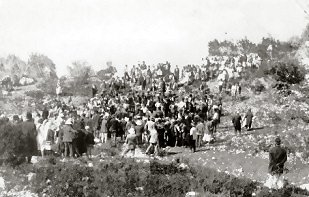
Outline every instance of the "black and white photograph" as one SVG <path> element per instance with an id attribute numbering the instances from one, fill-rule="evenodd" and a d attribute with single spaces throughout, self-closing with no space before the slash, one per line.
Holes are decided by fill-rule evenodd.
<path id="1" fill-rule="evenodd" d="M 309 196 L 309 0 L 303 0 L 0 0 L 0 197 L 304 197 Z"/>

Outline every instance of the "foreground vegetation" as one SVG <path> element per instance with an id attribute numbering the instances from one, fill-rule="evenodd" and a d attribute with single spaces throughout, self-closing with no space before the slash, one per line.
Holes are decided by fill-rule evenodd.
<path id="1" fill-rule="evenodd" d="M 183 196 L 190 191 L 194 191 L 201 196 L 287 196 L 302 196 L 309 195 L 309 192 L 302 190 L 290 185 L 286 185 L 282 190 L 271 191 L 267 188 L 262 187 L 260 183 L 243 178 L 238 178 L 206 167 L 194 166 L 189 167 L 181 161 L 169 163 L 157 161 L 124 159 L 109 156 L 104 159 L 95 159 L 89 163 L 89 161 L 82 159 L 64 163 L 58 161 L 58 159 L 53 157 L 42 161 L 34 165 L 21 165 L 15 168 L 2 166 L 1 175 L 7 183 L 6 192 L 1 193 L 4 197 L 8 191 L 21 189 L 30 191 L 39 195 L 52 196 L 89 196 L 93 197 L 98 196 Z"/>

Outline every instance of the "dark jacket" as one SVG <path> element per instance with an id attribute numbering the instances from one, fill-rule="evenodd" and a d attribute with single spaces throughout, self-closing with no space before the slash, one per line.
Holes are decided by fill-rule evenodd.
<path id="1" fill-rule="evenodd" d="M 21 126 L 23 135 L 24 142 L 27 153 L 33 154 L 31 153 L 36 153 L 37 147 L 36 139 L 37 133 L 36 127 L 34 123 L 30 120 L 26 120 L 28 121 L 23 122 Z"/>
<path id="2" fill-rule="evenodd" d="M 246 120 L 246 125 L 250 125 L 252 123 L 253 115 L 251 111 L 248 111 L 245 116 Z"/>
<path id="3" fill-rule="evenodd" d="M 232 122 L 234 126 L 235 129 L 240 130 L 241 128 L 241 116 L 239 115 L 235 115 L 232 120 Z"/>
<path id="4" fill-rule="evenodd" d="M 61 128 L 63 129 L 59 132 L 63 132 L 63 142 L 72 142 L 75 136 L 76 131 L 73 129 L 71 125 L 65 125 Z"/>
<path id="5" fill-rule="evenodd" d="M 144 130 L 144 125 L 135 125 L 134 127 L 136 132 L 136 136 L 141 136 Z"/>
<path id="6" fill-rule="evenodd" d="M 269 173 L 274 174 L 282 174 L 283 172 L 284 164 L 287 160 L 287 153 L 285 149 L 279 146 L 274 146 L 276 147 L 271 148 L 269 154 L 269 167 L 268 169 Z"/>

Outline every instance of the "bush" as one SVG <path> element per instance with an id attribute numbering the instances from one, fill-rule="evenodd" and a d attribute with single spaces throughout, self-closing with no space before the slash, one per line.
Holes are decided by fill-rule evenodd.
<path id="1" fill-rule="evenodd" d="M 89 196 L 93 197 L 100 196 L 176 196 L 184 196 L 189 191 L 195 191 L 201 194 L 208 193 L 226 196 L 251 196 L 254 191 L 260 196 L 274 196 L 289 194 L 289 196 L 295 194 L 307 194 L 309 193 L 294 187 L 289 187 L 270 193 L 268 189 L 263 188 L 258 193 L 259 183 L 253 182 L 249 179 L 237 178 L 224 173 L 220 173 L 212 169 L 196 166 L 188 170 L 181 170 L 174 164 L 168 164 L 153 162 L 149 164 L 141 163 L 137 163 L 132 160 L 126 160 L 110 159 L 112 160 L 101 162 L 93 168 L 69 163 L 45 166 L 35 170 L 37 175 L 32 185 L 34 191 L 41 194 L 44 193 L 50 196 Z"/>
<path id="2" fill-rule="evenodd" d="M 50 196 L 92 196 L 93 192 L 96 188 L 93 183 L 95 174 L 92 168 L 76 165 L 69 165 L 61 164 L 63 165 L 58 164 L 57 166 L 43 167 L 37 169 L 36 171 L 37 177 L 36 175 L 35 186 L 36 184 L 35 193 L 45 193 Z"/>
<path id="3" fill-rule="evenodd" d="M 29 91 L 26 91 L 25 94 L 26 95 L 33 98 L 38 99 L 43 99 L 44 97 L 44 93 L 40 90 L 33 90 Z"/>
<path id="4" fill-rule="evenodd" d="M 56 78 L 50 78 L 52 77 L 45 79 L 40 81 L 37 86 L 37 88 L 41 90 L 43 92 L 47 94 L 55 95 L 56 93 L 57 81 L 59 80 Z"/>
<path id="5" fill-rule="evenodd" d="M 2 122 L 0 124 L 0 158 L 2 158 L 2 162 L 7 165 L 13 166 L 14 167 L 20 165 L 24 161 L 23 157 L 25 148 L 23 143 L 21 127 L 14 126 L 10 124 Z"/>
<path id="6" fill-rule="evenodd" d="M 303 81 L 305 76 L 305 72 L 304 68 L 302 68 L 297 60 L 291 59 L 283 59 L 285 60 L 277 61 L 272 63 L 271 67 L 268 72 L 275 77 L 276 80 L 282 82 L 290 84 L 298 84 Z"/>
<path id="7" fill-rule="evenodd" d="M 264 85 L 258 80 L 256 81 L 251 85 L 251 89 L 257 94 L 261 93 L 262 92 L 266 89 Z"/>

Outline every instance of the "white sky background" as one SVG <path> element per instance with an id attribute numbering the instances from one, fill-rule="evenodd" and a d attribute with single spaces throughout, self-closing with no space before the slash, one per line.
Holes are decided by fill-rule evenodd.
<path id="1" fill-rule="evenodd" d="M 106 62 L 111 60 L 118 70 L 122 70 L 125 64 L 131 65 L 143 60 L 150 64 L 156 64 L 167 60 L 174 64 L 182 65 L 201 62 L 201 58 L 207 56 L 208 42 L 214 38 L 221 39 L 231 39 L 235 40 L 245 37 L 255 42 L 259 42 L 261 38 L 270 35 L 279 40 L 286 40 L 295 35 L 300 35 L 309 20 L 304 10 L 309 10 L 309 1 L 303 0 L 86 0 L 0 0 L 0 56 L 5 56 L 9 54 L 14 54 L 26 61 L 32 52 L 43 53 L 53 60 L 57 67 L 57 71 L 59 75 L 65 74 L 71 62 L 77 60 L 86 60 L 97 70 L 106 67 Z"/>

